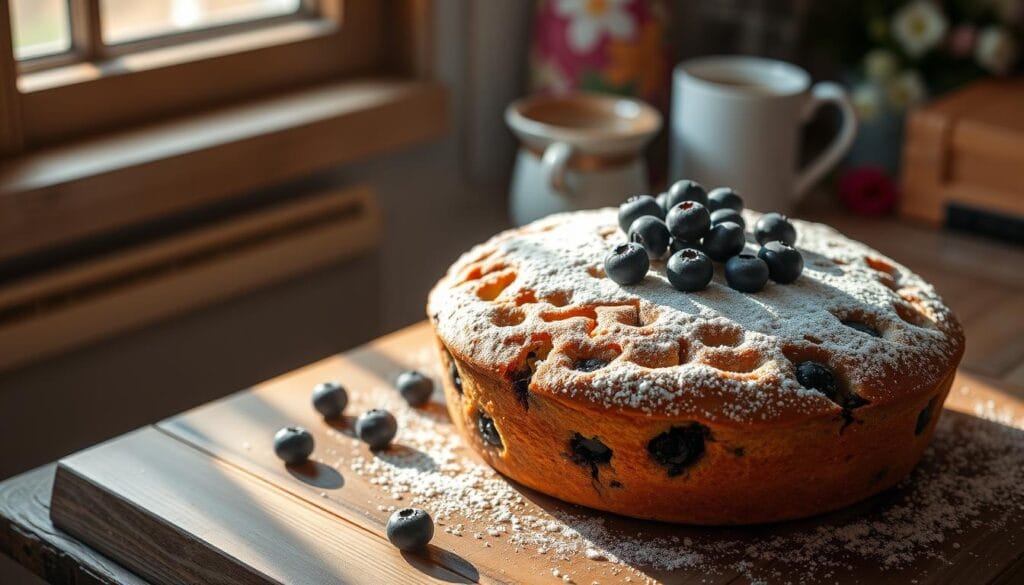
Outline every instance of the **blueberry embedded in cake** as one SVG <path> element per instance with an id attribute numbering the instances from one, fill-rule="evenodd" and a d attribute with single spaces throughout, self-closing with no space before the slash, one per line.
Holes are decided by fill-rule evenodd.
<path id="1" fill-rule="evenodd" d="M 564 213 L 498 235 L 464 255 L 432 291 L 428 307 L 449 376 L 445 388 L 450 415 L 485 461 L 518 482 L 564 500 L 625 515 L 702 524 L 740 524 L 796 518 L 835 509 L 885 489 L 907 475 L 925 447 L 964 347 L 961 327 L 931 286 L 905 267 L 823 225 L 743 210 L 738 193 L 722 191 L 701 201 L 698 189 L 689 184 L 671 188 L 658 200 L 639 198 L 622 208 Z M 672 239 L 663 255 L 632 225 L 666 226 Z M 719 214 L 705 225 L 698 205 Z"/>

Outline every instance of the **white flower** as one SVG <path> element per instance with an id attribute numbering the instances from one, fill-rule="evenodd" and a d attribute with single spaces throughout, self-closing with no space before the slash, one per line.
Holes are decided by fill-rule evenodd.
<path id="1" fill-rule="evenodd" d="M 851 96 L 851 100 L 859 119 L 863 121 L 871 121 L 878 117 L 881 112 L 883 104 L 881 92 L 878 86 L 874 83 L 865 83 L 855 88 Z"/>
<path id="2" fill-rule="evenodd" d="M 924 83 L 918 72 L 914 70 L 905 70 L 888 82 L 886 86 L 886 95 L 889 103 L 895 110 L 900 111 L 914 106 L 923 102 L 926 96 L 926 91 Z"/>
<path id="3" fill-rule="evenodd" d="M 557 95 L 564 95 L 568 93 L 572 90 L 571 80 L 566 75 L 560 67 L 554 60 L 538 57 L 535 61 L 532 68 L 531 83 L 531 87 L 533 91 L 547 91 Z"/>
<path id="4" fill-rule="evenodd" d="M 596 47 L 603 33 L 607 32 L 611 37 L 619 39 L 629 39 L 635 35 L 636 24 L 631 15 L 626 11 L 624 6 L 630 0 L 556 0 L 554 7 L 557 14 L 570 20 L 568 31 L 569 46 L 577 53 L 585 53 Z"/>
<path id="5" fill-rule="evenodd" d="M 889 79 L 897 72 L 899 64 L 897 58 L 891 51 L 884 49 L 875 49 L 866 54 L 864 61 L 864 70 L 868 78 L 877 81 L 883 81 Z"/>
<path id="6" fill-rule="evenodd" d="M 905 5 L 893 15 L 892 26 L 892 33 L 909 56 L 916 58 L 921 56 L 941 42 L 948 28 L 948 22 L 942 11 L 932 2 L 925 0 L 915 0 Z"/>
<path id="7" fill-rule="evenodd" d="M 1014 39 L 1003 27 L 989 26 L 982 30 L 978 37 L 975 49 L 975 58 L 981 66 L 993 73 L 1000 75 L 1008 74 L 1016 61 L 1018 48 Z"/>

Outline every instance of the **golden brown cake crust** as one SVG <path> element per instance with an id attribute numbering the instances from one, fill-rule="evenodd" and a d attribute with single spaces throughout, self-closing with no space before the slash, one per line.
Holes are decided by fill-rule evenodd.
<path id="1" fill-rule="evenodd" d="M 806 267 L 800 279 L 790 286 L 771 283 L 758 294 L 741 293 L 726 287 L 720 264 L 710 287 L 698 293 L 679 293 L 666 282 L 663 263 L 654 262 L 645 282 L 622 288 L 602 274 L 606 252 L 626 237 L 617 229 L 615 209 L 557 215 L 498 235 L 463 255 L 431 292 L 428 308 L 445 359 L 455 368 L 446 385 L 450 412 L 466 438 L 494 467 L 521 482 L 566 500 L 633 516 L 697 523 L 747 523 L 803 516 L 847 504 L 891 485 L 910 470 L 922 452 L 963 351 L 962 329 L 932 287 L 898 263 L 824 225 L 794 221 Z M 795 366 L 804 361 L 817 361 L 835 370 L 845 398 L 835 401 L 796 382 Z M 696 450 L 681 464 L 665 461 L 664 443 Z M 492 425 L 500 439 L 481 440 L 480 417 Z M 877 338 L 843 322 L 865 324 L 881 334 Z M 758 214 L 744 211 L 749 226 Z"/>

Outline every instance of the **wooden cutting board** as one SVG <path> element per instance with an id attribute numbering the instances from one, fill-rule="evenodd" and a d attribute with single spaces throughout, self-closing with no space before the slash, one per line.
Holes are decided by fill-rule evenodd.
<path id="1" fill-rule="evenodd" d="M 851 508 L 815 519 L 751 528 L 699 528 L 635 521 L 564 504 L 501 479 L 448 437 L 453 432 L 441 404 L 435 402 L 420 412 L 403 407 L 390 383 L 400 371 L 415 367 L 437 375 L 426 324 L 419 324 L 337 357 L 330 358 L 61 460 L 54 485 L 51 516 L 56 525 L 153 582 L 254 583 L 571 582 L 580 584 L 661 581 L 668 583 L 818 582 L 829 583 L 1011 583 L 1024 581 L 1024 483 L 1014 483 L 1024 465 L 1024 402 L 990 383 L 961 373 L 955 382 L 933 447 L 910 483 Z M 391 451 L 375 456 L 351 436 L 351 418 L 328 425 L 308 405 L 312 385 L 333 378 L 349 388 L 351 414 L 379 405 L 395 409 L 407 424 Z M 426 553 L 399 553 L 382 535 L 390 510 L 413 502 L 444 517 Z M 477 476 L 479 485 L 498 486 L 494 509 L 512 508 L 514 518 L 497 521 L 492 514 L 465 518 L 450 509 L 457 496 L 444 487 Z M 277 429 L 290 423 L 305 426 L 316 436 L 314 463 L 288 469 L 273 456 L 270 440 Z M 414 465 L 448 476 L 434 493 L 405 489 Z M 465 510 L 491 509 L 491 504 L 467 503 Z"/>

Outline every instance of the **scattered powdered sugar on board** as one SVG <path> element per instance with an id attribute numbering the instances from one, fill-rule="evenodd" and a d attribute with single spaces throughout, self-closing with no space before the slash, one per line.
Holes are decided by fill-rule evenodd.
<path id="1" fill-rule="evenodd" d="M 866 583 L 874 582 L 873 575 L 908 583 L 926 576 L 958 555 L 982 553 L 969 548 L 982 532 L 996 534 L 1000 540 L 1020 538 L 1024 509 L 1024 417 L 1015 418 L 1014 413 L 983 401 L 975 408 L 977 417 L 947 410 L 938 423 L 932 443 L 916 470 L 899 486 L 868 501 L 822 518 L 752 528 L 707 528 L 640 522 L 564 504 L 554 504 L 552 499 L 514 486 L 468 453 L 445 415 L 399 406 L 394 409 L 401 427 L 394 448 L 371 457 L 361 450 L 347 461 L 352 470 L 380 489 L 383 511 L 412 505 L 427 509 L 444 532 L 465 538 L 466 545 L 499 548 L 514 564 L 516 555 L 546 558 L 552 575 L 570 582 L 635 582 L 672 580 L 672 571 L 705 576 L 739 574 L 751 582 L 827 583 L 850 580 L 853 574 Z"/>

